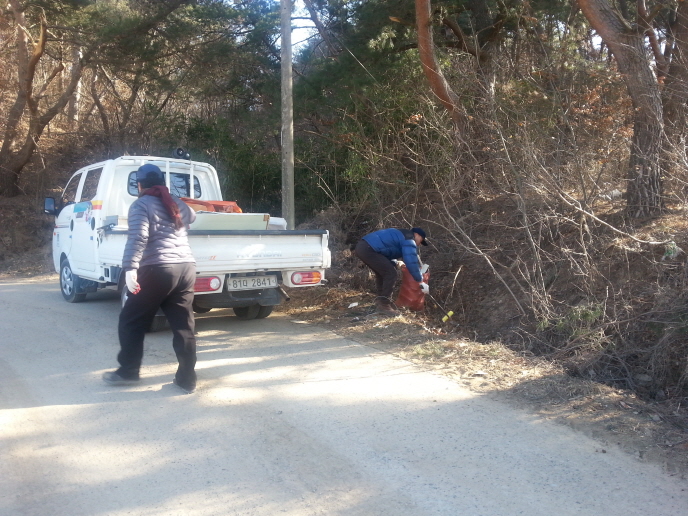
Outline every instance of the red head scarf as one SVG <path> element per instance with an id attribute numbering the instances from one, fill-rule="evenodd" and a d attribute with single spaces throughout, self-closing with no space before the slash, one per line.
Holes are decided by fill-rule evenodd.
<path id="1" fill-rule="evenodd" d="M 140 196 L 149 195 L 159 197 L 174 222 L 175 226 L 177 230 L 182 229 L 184 225 L 179 208 L 175 201 L 172 198 L 167 187 L 163 185 L 156 185 L 141 192 Z"/>

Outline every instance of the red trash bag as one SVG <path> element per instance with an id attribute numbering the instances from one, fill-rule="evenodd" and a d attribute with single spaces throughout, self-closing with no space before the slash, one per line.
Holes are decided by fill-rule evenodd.
<path id="1" fill-rule="evenodd" d="M 397 307 L 406 307 L 414 311 L 422 311 L 425 306 L 425 295 L 422 291 L 418 283 L 409 272 L 405 265 L 401 265 L 402 277 L 402 281 L 399 293 L 395 303 Z M 428 283 L 430 274 L 428 269 L 422 276 L 423 282 Z"/>

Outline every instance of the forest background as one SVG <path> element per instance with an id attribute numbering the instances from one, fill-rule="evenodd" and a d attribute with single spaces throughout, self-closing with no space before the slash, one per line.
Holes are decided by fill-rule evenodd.
<path id="1" fill-rule="evenodd" d="M 295 180 L 297 222 L 329 229 L 334 260 L 329 289 L 365 289 L 371 284 L 349 249 L 364 233 L 384 227 L 424 226 L 432 243 L 422 256 L 431 265 L 433 297 L 455 312 L 456 330 L 487 343 L 497 339 L 517 352 L 558 362 L 571 374 L 627 389 L 647 399 L 671 403 L 678 410 L 688 397 L 688 295 L 686 270 L 688 181 L 686 106 L 688 99 L 688 2 L 517 0 L 305 0 L 292 25 L 314 27 L 311 39 L 298 47 L 294 60 Z M 236 200 L 244 210 L 280 214 L 281 198 L 279 2 L 267 0 L 69 0 L 7 0 L 0 22 L 0 260 L 44 250 L 51 237 L 51 220 L 40 213 L 44 196 L 58 196 L 69 175 L 83 165 L 126 154 L 170 155 L 179 145 L 218 169 L 226 199 Z"/>

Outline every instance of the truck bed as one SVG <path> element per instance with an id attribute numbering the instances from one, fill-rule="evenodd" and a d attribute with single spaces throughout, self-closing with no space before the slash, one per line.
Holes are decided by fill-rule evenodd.
<path id="1" fill-rule="evenodd" d="M 327 268 L 331 264 L 322 262 L 330 255 L 327 251 L 328 239 L 326 230 L 189 230 L 189 241 L 196 263 L 197 273 L 205 274 L 239 273 L 290 269 Z M 122 250 L 128 234 L 128 230 L 115 228 L 104 232 L 100 245 L 99 255 L 102 263 L 112 266 L 121 266 Z"/>

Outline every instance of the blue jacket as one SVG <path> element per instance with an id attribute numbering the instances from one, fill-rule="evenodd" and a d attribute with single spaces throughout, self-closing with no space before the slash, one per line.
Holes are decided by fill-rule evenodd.
<path id="1" fill-rule="evenodd" d="M 374 250 L 389 259 L 401 259 L 404 263 L 409 271 L 416 281 L 422 282 L 422 278 L 416 245 L 413 232 L 409 230 L 401 230 L 393 228 L 389 228 L 376 231 L 365 236 L 363 238 L 371 247 Z"/>

